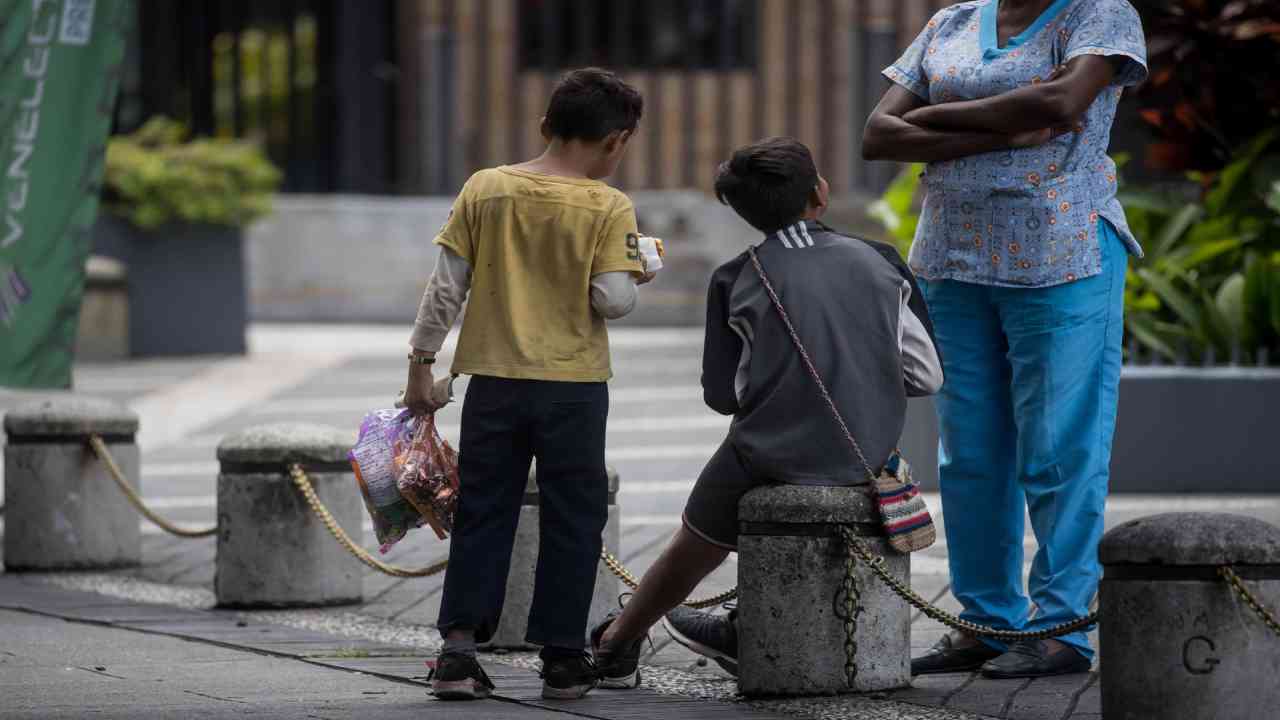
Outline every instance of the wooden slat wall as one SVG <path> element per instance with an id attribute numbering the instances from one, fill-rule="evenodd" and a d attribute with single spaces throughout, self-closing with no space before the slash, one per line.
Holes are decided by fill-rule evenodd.
<path id="1" fill-rule="evenodd" d="M 716 168 L 733 148 L 765 135 L 793 135 L 812 147 L 821 169 L 838 192 L 883 182 L 886 168 L 867 168 L 857 156 L 861 125 L 886 86 L 879 73 L 891 43 L 900 51 L 947 0 L 758 0 L 756 69 L 677 71 L 625 71 L 622 76 L 646 95 L 646 114 L 614 183 L 630 189 L 695 187 L 711 191 Z M 542 150 L 538 124 L 557 71 L 547 67 L 519 70 L 517 3 L 513 0 L 403 0 L 417 7 L 402 14 L 406 19 L 433 14 L 428 8 L 451 1 L 450 22 L 453 30 L 452 175 L 458 184 L 475 168 L 523 160 Z M 401 132 L 406 141 L 421 140 L 413 130 Z"/>

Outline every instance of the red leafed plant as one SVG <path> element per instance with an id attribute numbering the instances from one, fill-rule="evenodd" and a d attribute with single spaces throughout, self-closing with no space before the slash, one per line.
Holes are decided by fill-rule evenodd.
<path id="1" fill-rule="evenodd" d="M 1147 147 L 1146 164 L 1155 169 L 1171 171 L 1196 170 L 1214 172 L 1229 163 L 1234 152 L 1265 129 L 1280 124 L 1280 0 L 1134 0 L 1142 14 L 1148 37 L 1150 79 L 1138 92 L 1141 118 L 1152 127 L 1157 140 Z"/>

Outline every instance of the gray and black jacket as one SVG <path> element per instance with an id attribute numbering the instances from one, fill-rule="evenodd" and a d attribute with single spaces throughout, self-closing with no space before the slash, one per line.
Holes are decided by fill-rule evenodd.
<path id="1" fill-rule="evenodd" d="M 897 446 L 904 425 L 907 397 L 934 394 L 942 384 L 942 371 L 925 302 L 913 276 L 894 248 L 881 243 L 844 236 L 817 222 L 807 220 L 772 233 L 757 247 L 758 256 L 837 407 L 877 473 Z M 746 251 L 715 270 L 709 286 L 702 380 L 705 403 L 718 412 L 735 416 L 728 436 L 753 470 L 781 483 L 854 486 L 867 480 L 772 305 Z"/>

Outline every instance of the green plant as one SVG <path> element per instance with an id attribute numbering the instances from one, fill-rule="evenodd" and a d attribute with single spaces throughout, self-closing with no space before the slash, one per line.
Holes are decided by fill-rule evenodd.
<path id="1" fill-rule="evenodd" d="M 1131 337 L 1148 350 L 1173 360 L 1211 356 L 1261 360 L 1260 353 L 1276 359 L 1280 345 L 1280 200 L 1280 127 L 1263 132 L 1237 153 L 1233 161 L 1210 178 L 1194 174 L 1191 179 L 1209 188 L 1198 201 L 1173 194 L 1122 188 L 1120 195 L 1131 227 L 1143 243 L 1147 258 L 1132 264 L 1126 289 L 1126 327 Z"/>
<path id="2" fill-rule="evenodd" d="M 882 224 L 889 233 L 903 258 L 907 258 L 919 220 L 919 210 L 917 202 L 917 195 L 924 164 L 916 163 L 905 167 L 892 182 L 881 197 L 867 206 L 867 214 Z"/>
<path id="3" fill-rule="evenodd" d="M 270 212 L 272 195 L 280 184 L 281 174 L 255 145 L 243 141 L 203 138 L 186 141 L 186 128 L 164 117 L 154 117 L 132 134 L 112 137 L 107 144 L 103 200 L 104 208 L 142 228 L 154 228 L 170 221 L 242 226 Z"/>

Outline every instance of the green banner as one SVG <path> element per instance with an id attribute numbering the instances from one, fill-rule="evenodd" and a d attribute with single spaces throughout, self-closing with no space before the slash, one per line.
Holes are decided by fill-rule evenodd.
<path id="1" fill-rule="evenodd" d="M 0 386 L 35 388 L 65 388 L 71 386 L 71 367 L 92 226 L 96 215 L 105 150 L 124 54 L 125 39 L 133 20 L 132 0 L 0 0 L 0 317 Z"/>

